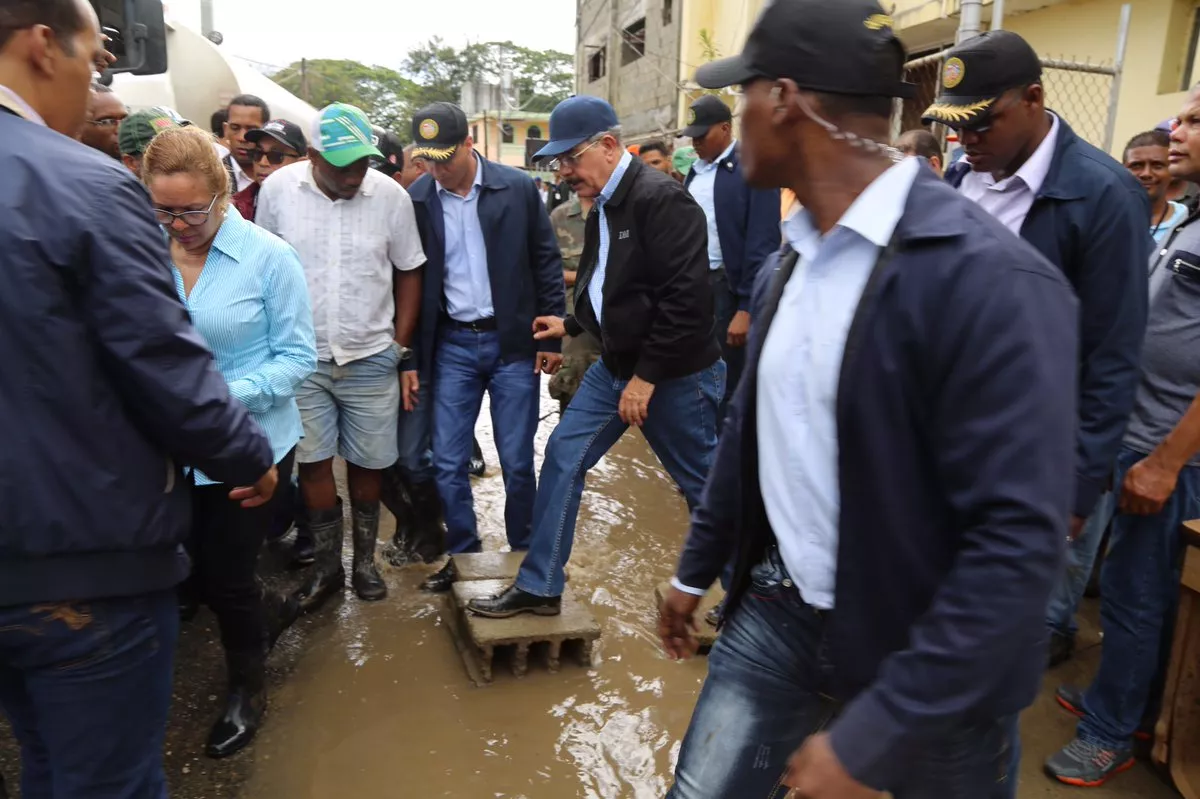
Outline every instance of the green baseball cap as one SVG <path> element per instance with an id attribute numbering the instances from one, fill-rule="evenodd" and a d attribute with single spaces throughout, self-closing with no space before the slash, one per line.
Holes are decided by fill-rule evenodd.
<path id="1" fill-rule="evenodd" d="M 384 158 L 375 144 L 375 136 L 371 125 L 365 113 L 355 106 L 343 103 L 334 103 L 321 110 L 313 125 L 310 139 L 313 149 L 317 150 L 327 162 L 336 167 L 345 167 L 364 158 Z"/>
<path id="2" fill-rule="evenodd" d="M 698 159 L 694 147 L 688 146 L 679 148 L 674 152 L 672 162 L 674 170 L 680 174 L 686 175 L 694 162 Z"/>
<path id="3" fill-rule="evenodd" d="M 118 130 L 118 144 L 122 154 L 134 156 L 141 155 L 157 134 L 167 129 L 186 126 L 191 124 L 170 107 L 155 107 L 132 113 L 123 120 Z"/>

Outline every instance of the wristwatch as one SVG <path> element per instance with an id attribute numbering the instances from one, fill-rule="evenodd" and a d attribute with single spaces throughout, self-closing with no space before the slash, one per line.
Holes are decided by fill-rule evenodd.
<path id="1" fill-rule="evenodd" d="M 414 350 L 410 348 L 395 342 L 399 352 L 399 358 L 401 362 L 409 360 L 414 354 Z"/>

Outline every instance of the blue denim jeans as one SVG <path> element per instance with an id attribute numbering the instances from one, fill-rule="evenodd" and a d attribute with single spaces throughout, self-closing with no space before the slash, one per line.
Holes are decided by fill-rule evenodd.
<path id="1" fill-rule="evenodd" d="M 563 567 L 569 559 L 586 474 L 619 439 L 628 427 L 618 414 L 619 399 L 629 381 L 617 379 L 600 360 L 589 368 L 578 390 L 547 443 L 535 506 L 533 539 L 516 581 L 518 588 L 541 597 L 561 596 L 564 585 Z M 718 405 L 724 390 L 725 365 L 719 360 L 710 367 L 685 377 L 656 384 L 642 431 L 655 454 L 683 492 L 690 509 L 698 503 L 715 453 Z"/>
<path id="2" fill-rule="evenodd" d="M 21 793 L 28 799 L 166 799 L 168 793 L 161 760 L 171 693 L 173 660 L 179 626 L 178 603 L 174 590 L 133 597 L 0 608 L 0 705 L 11 723 L 22 752 Z"/>
<path id="3" fill-rule="evenodd" d="M 726 271 L 722 269 L 710 271 L 710 281 L 714 302 L 714 334 L 718 339 L 722 352 L 722 357 L 726 364 L 726 382 L 718 413 L 718 430 L 723 422 L 729 403 L 732 399 L 744 368 L 746 347 L 731 347 L 727 342 L 727 330 L 737 310 L 738 296 L 733 293 Z"/>
<path id="4" fill-rule="evenodd" d="M 826 624 L 828 615 L 806 604 L 792 584 L 775 550 L 753 570 L 751 588 L 730 616 L 708 657 L 708 674 L 681 749 L 674 783 L 666 799 L 726 799 L 730 797 L 782 799 L 789 791 L 781 785 L 789 757 L 808 738 L 834 721 L 840 706 L 830 697 L 833 666 L 827 658 Z M 1008 799 L 1016 794 L 1007 772 L 1017 735 L 1016 716 L 998 719 L 965 721 L 939 741 L 906 753 L 910 766 L 898 784 L 871 787 L 890 791 L 895 799 Z"/>
<path id="5" fill-rule="evenodd" d="M 1047 624 L 1051 631 L 1067 637 L 1074 637 L 1078 629 L 1075 617 L 1087 586 L 1107 528 L 1115 512 L 1117 497 L 1114 492 L 1105 492 L 1088 518 L 1078 538 L 1067 546 L 1066 570 L 1060 576 L 1051 597 L 1047 612 Z"/>
<path id="6" fill-rule="evenodd" d="M 410 413 L 401 407 L 397 432 L 398 449 L 399 455 L 398 464 L 405 477 L 414 484 L 432 482 L 436 477 L 432 454 L 433 387 L 428 375 L 420 374 L 419 379 L 418 403 Z"/>
<path id="7" fill-rule="evenodd" d="M 499 334 L 445 327 L 440 330 L 435 359 L 433 410 L 433 456 L 437 485 L 444 508 L 449 553 L 478 552 L 481 548 L 468 471 L 473 444 L 475 423 L 479 415 L 485 390 L 489 395 L 493 431 L 501 465 L 506 495 L 505 521 L 508 544 L 515 550 L 528 549 L 536 488 L 534 457 L 534 436 L 537 428 L 541 383 L 531 358 L 506 363 L 501 360 Z"/>
<path id="8" fill-rule="evenodd" d="M 1179 529 L 1183 521 L 1200 517 L 1200 468 L 1187 466 L 1181 471 L 1175 490 L 1159 514 L 1142 516 L 1118 513 L 1114 518 L 1109 551 L 1101 572 L 1101 619 L 1104 641 L 1099 669 L 1084 698 L 1085 715 L 1078 727 L 1078 737 L 1114 749 L 1128 744 L 1143 718 L 1162 664 L 1165 640 L 1171 635 L 1170 620 L 1177 605 L 1183 549 Z M 1113 486 L 1120 487 L 1128 470 L 1145 455 L 1126 449 L 1119 454 Z"/>

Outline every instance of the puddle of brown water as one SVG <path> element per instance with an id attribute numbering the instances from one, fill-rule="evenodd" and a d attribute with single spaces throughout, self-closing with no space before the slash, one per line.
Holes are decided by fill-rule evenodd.
<path id="1" fill-rule="evenodd" d="M 252 752 L 254 764 L 241 796 L 250 799 L 324 799 L 353 796 L 508 797 L 512 799 L 651 799 L 663 795 L 704 674 L 704 660 L 678 665 L 663 658 L 655 636 L 654 584 L 670 575 L 687 525 L 686 506 L 639 433 L 629 432 L 592 473 L 585 494 L 570 568 L 572 589 L 589 602 L 603 629 L 595 669 L 589 670 L 568 663 L 554 676 L 535 661 L 527 678 L 517 681 L 501 666 L 493 687 L 473 687 L 440 616 L 440 601 L 415 590 L 425 570 L 411 568 L 390 574 L 391 598 L 373 606 L 348 600 L 305 640 L 305 653 L 272 700 L 272 712 Z M 473 484 L 486 550 L 503 547 L 503 490 L 486 407 L 478 431 L 489 465 L 489 475 Z M 552 414 L 538 430 L 539 457 L 557 416 Z M 546 400 L 543 414 L 556 407 Z"/>

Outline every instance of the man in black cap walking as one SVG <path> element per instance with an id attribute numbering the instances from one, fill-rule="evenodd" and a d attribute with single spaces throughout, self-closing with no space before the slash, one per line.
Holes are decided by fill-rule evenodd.
<path id="1" fill-rule="evenodd" d="M 942 73 L 943 92 L 923 116 L 957 130 L 967 156 L 948 170 L 946 179 L 1055 264 L 1072 284 L 1080 301 L 1079 386 L 1074 499 L 1070 532 L 1073 540 L 1086 532 L 1087 538 L 1068 548 L 1069 569 L 1089 575 L 1103 526 L 1085 524 L 1110 480 L 1137 387 L 1141 346 L 1147 319 L 1147 261 L 1153 245 L 1149 232 L 1150 208 L 1147 193 L 1120 163 L 1078 137 L 1065 120 L 1045 108 L 1041 61 L 1027 42 L 1013 32 L 996 31 L 971 39 L 949 52 Z M 1064 570 L 1046 616 L 1051 636 L 1051 666 L 1071 656 L 1075 631 L 1070 583 Z"/>
<path id="2" fill-rule="evenodd" d="M 298 124 L 282 119 L 277 119 L 269 122 L 261 128 L 251 130 L 245 134 L 245 139 L 252 147 L 249 154 L 253 164 L 253 183 L 233 195 L 232 202 L 244 219 L 255 221 L 257 215 L 258 197 L 263 181 L 272 174 L 283 167 L 307 159 L 308 140 Z"/>
<path id="3" fill-rule="evenodd" d="M 964 200 L 917 161 L 887 146 L 893 97 L 912 95 L 901 79 L 905 54 L 888 17 L 874 0 L 777 0 L 764 11 L 741 55 L 700 68 L 695 79 L 704 87 L 743 86 L 742 165 L 750 185 L 792 188 L 803 208 L 785 221 L 786 254 L 765 263 L 755 288 L 745 374 L 728 414 L 715 461 L 660 617 L 660 634 L 671 657 L 695 651 L 691 631 L 700 595 L 736 555 L 722 634 L 709 656 L 709 673 L 679 757 L 672 799 L 787 795 L 807 799 L 874 799 L 884 790 L 897 799 L 985 799 L 1015 795 L 1008 773 L 1017 739 L 1017 715 L 1037 696 L 1044 659 L 1043 611 L 1062 556 L 1071 497 L 1077 320 L 1070 288 L 1056 268 L 973 203 Z"/>
<path id="4" fill-rule="evenodd" d="M 709 281 L 712 287 L 715 313 L 715 330 L 727 368 L 726 391 L 719 410 L 722 419 L 742 373 L 746 340 L 750 325 L 749 304 L 754 281 L 763 262 L 779 248 L 780 193 L 778 189 L 752 189 L 746 184 L 739 162 L 738 145 L 732 134 L 732 116 L 729 108 L 718 96 L 705 94 L 692 103 L 683 136 L 691 138 L 698 157 L 685 179 L 685 186 L 706 214 Z"/>
<path id="5" fill-rule="evenodd" d="M 404 407 L 411 413 L 432 412 L 433 468 L 445 516 L 448 550 L 452 555 L 481 550 L 468 472 L 474 429 L 485 391 L 489 394 L 493 426 L 505 487 L 505 527 L 512 550 L 528 549 L 536 494 L 534 439 L 539 419 L 540 373 L 553 374 L 561 364 L 560 343 L 535 341 L 533 326 L 535 317 L 562 314 L 566 308 L 561 256 L 548 214 L 535 186 L 524 172 L 486 160 L 474 150 L 464 111 L 453 103 L 439 102 L 418 110 L 413 119 L 414 158 L 426 161 L 427 172 L 410 187 L 427 259 L 419 337 L 419 357 L 403 368 L 419 370 L 419 385 L 428 387 L 430 375 L 437 374 L 435 391 L 422 388 L 418 395 L 405 394 Z M 421 586 L 427 591 L 447 591 L 457 576 L 453 560 Z"/>

